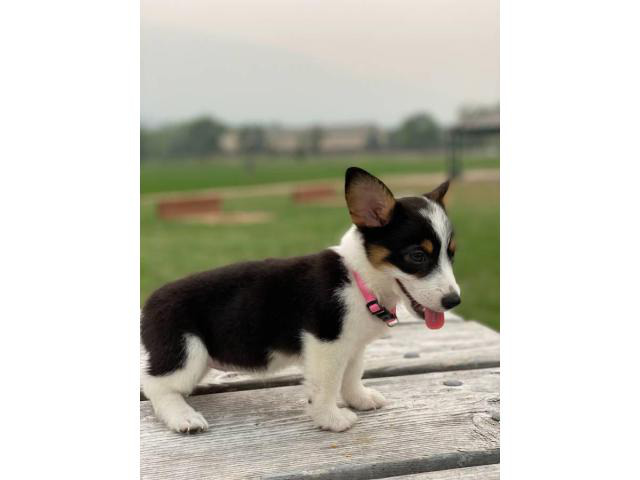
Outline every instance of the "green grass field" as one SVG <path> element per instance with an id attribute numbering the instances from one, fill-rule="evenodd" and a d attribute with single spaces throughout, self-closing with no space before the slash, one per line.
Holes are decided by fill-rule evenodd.
<path id="1" fill-rule="evenodd" d="M 255 167 L 250 174 L 241 158 L 218 158 L 198 162 L 194 161 L 168 164 L 155 163 L 141 165 L 141 194 L 175 191 L 188 191 L 209 188 L 263 184 L 267 183 L 323 179 L 341 178 L 348 166 L 357 165 L 378 175 L 397 173 L 411 173 L 417 171 L 424 173 L 442 171 L 445 164 L 444 157 L 439 155 L 426 155 L 422 153 L 381 153 L 377 154 L 357 154 L 321 157 L 308 157 L 302 160 L 289 157 L 279 157 L 267 156 L 257 158 Z M 469 157 L 464 160 L 465 168 L 497 168 L 500 162 L 495 158 Z"/>
<path id="2" fill-rule="evenodd" d="M 302 205 L 294 204 L 288 196 L 226 200 L 224 207 L 226 211 L 269 211 L 275 216 L 270 223 L 247 225 L 205 225 L 177 223 L 161 221 L 156 218 L 153 205 L 146 202 L 141 206 L 141 295 L 143 302 L 151 291 L 164 283 L 191 273 L 242 260 L 289 256 L 311 253 L 335 244 L 350 224 L 346 207 Z M 449 211 L 456 228 L 458 248 L 454 269 L 462 290 L 463 304 L 456 310 L 466 318 L 477 320 L 499 330 L 499 184 L 494 182 L 461 183 L 452 185 Z M 232 179 L 223 175 L 215 176 L 224 169 L 205 164 L 199 169 L 194 164 L 185 173 L 177 167 L 143 167 L 143 191 L 149 192 L 166 190 L 173 191 L 215 186 L 203 180 L 214 178 L 215 185 L 246 184 L 255 183 L 253 178 Z M 344 165 L 340 165 L 314 166 L 313 173 L 301 167 L 280 176 L 265 167 L 260 182 L 316 178 L 312 175 L 317 173 L 322 178 L 338 178 L 343 175 Z M 384 169 L 393 167 L 377 163 L 373 168 L 364 160 L 358 164 L 384 177 Z M 406 163 L 394 166 L 394 172 L 411 172 L 406 158 Z M 486 166 L 497 166 L 498 160 L 486 160 Z M 173 177 L 168 173 L 172 168 L 181 173 Z M 413 170 L 426 171 L 424 163 Z M 378 158 L 367 162 L 378 162 Z"/>

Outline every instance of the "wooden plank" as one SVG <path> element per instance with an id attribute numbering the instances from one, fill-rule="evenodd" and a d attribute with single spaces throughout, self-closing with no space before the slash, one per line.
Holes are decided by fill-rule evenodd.
<path id="1" fill-rule="evenodd" d="M 364 378 L 373 378 L 440 371 L 495 367 L 499 365 L 499 335 L 494 331 L 476 322 L 455 322 L 446 324 L 440 331 L 431 331 L 425 328 L 424 324 L 405 322 L 389 330 L 388 335 L 374 342 L 367 348 Z M 195 395 L 231 391 L 236 391 L 279 386 L 298 385 L 302 380 L 302 373 L 300 367 L 291 367 L 268 377 L 261 377 L 245 373 L 211 370 L 196 389 Z"/>
<path id="2" fill-rule="evenodd" d="M 409 475 L 397 476 L 383 480 L 499 480 L 500 476 L 499 471 L 499 464 L 493 464 L 474 467 L 460 468 L 455 469 Z"/>
<path id="3" fill-rule="evenodd" d="M 377 411 L 359 412 L 359 420 L 351 430 L 341 433 L 324 432 L 315 428 L 305 411 L 306 399 L 302 386 L 296 386 L 196 396 L 188 401 L 209 420 L 210 430 L 196 435 L 181 435 L 170 431 L 154 417 L 150 402 L 141 402 L 141 476 L 150 479 L 218 479 L 271 478 L 288 479 L 301 478 L 351 480 L 387 477 L 421 472 L 499 463 L 499 421 L 494 419 L 499 406 L 499 368 L 444 372 L 374 379 L 364 382 L 387 396 L 390 405 Z M 446 386 L 452 380 L 463 382 L 460 386 Z"/>
<path id="4" fill-rule="evenodd" d="M 389 330 L 387 335 L 367 346 L 364 378 L 373 378 L 440 371 L 461 370 L 499 366 L 499 334 L 492 330 L 476 322 L 451 319 L 441 330 L 433 331 L 426 329 L 423 323 L 403 322 Z M 224 372 L 212 369 L 205 377 L 195 391 L 194 395 L 293 385 L 299 384 L 303 378 L 299 367 L 290 367 L 268 377 L 262 377 L 250 374 L 237 372 Z"/>

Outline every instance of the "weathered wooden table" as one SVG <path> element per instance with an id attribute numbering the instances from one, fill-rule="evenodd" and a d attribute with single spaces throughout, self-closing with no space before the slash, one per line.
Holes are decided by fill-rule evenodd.
<path id="1" fill-rule="evenodd" d="M 366 383 L 384 394 L 390 403 L 381 410 L 358 413 L 358 421 L 351 430 L 341 433 L 325 432 L 315 428 L 305 412 L 306 398 L 300 385 L 301 376 L 298 370 L 291 369 L 269 378 L 258 379 L 237 373 L 211 371 L 188 401 L 208 419 L 210 427 L 206 433 L 181 435 L 170 431 L 155 418 L 149 401 L 141 400 L 141 477 L 147 479 L 238 479 L 253 478 L 286 479 L 308 478 L 319 479 L 376 479 L 392 477 L 399 479 L 499 479 L 499 334 L 477 323 L 450 316 L 441 331 L 426 330 L 423 323 L 404 321 L 388 331 L 388 335 L 369 346 L 367 353 Z"/>

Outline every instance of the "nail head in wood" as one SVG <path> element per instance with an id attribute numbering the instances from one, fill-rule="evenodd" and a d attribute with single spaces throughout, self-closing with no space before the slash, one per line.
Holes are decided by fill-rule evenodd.
<path id="1" fill-rule="evenodd" d="M 462 384 L 462 382 L 458 380 L 446 380 L 442 383 L 446 386 L 450 386 L 454 387 L 461 386 Z"/>

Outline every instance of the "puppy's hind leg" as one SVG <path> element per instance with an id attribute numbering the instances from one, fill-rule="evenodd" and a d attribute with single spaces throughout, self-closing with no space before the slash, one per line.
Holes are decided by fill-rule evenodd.
<path id="1" fill-rule="evenodd" d="M 158 376 L 144 374 L 142 378 L 142 385 L 144 394 L 151 402 L 157 416 L 172 430 L 183 433 L 208 430 L 208 423 L 201 414 L 193 409 L 185 400 L 184 396 L 190 394 L 207 371 L 208 352 L 202 341 L 194 335 L 184 335 L 184 360 L 182 366 L 168 373 Z"/>

